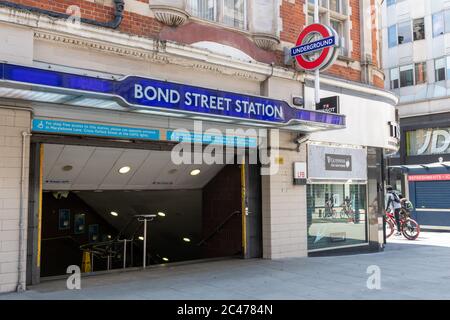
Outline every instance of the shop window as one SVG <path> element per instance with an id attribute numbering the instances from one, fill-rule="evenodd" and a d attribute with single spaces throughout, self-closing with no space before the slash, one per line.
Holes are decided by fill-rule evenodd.
<path id="1" fill-rule="evenodd" d="M 433 32 L 433 36 L 436 37 L 440 35 L 444 34 L 445 30 L 444 23 L 444 14 L 445 13 L 442 12 L 435 14 L 432 16 Z"/>
<path id="2" fill-rule="evenodd" d="M 366 191 L 366 185 L 362 184 L 309 184 L 307 187 L 307 209 L 308 231 L 308 250 L 316 250 L 327 249 L 344 246 L 355 245 L 367 243 L 367 214 Z"/>
<path id="3" fill-rule="evenodd" d="M 395 68 L 390 70 L 390 78 L 391 84 L 390 88 L 393 89 L 398 89 L 399 87 L 399 69 L 397 68 Z"/>
<path id="4" fill-rule="evenodd" d="M 397 36 L 397 27 L 398 26 L 394 25 L 388 28 L 388 42 L 389 48 L 391 48 L 397 46 L 398 37 Z"/>
<path id="5" fill-rule="evenodd" d="M 194 16 L 199 18 L 216 22 L 240 29 L 247 29 L 247 1 L 245 0 L 188 0 L 188 11 Z"/>
<path id="6" fill-rule="evenodd" d="M 426 63 L 424 62 L 420 63 L 416 63 L 415 66 L 415 83 L 416 85 L 426 83 Z"/>
<path id="7" fill-rule="evenodd" d="M 413 22 L 413 29 L 414 41 L 416 41 L 425 39 L 425 29 L 424 18 L 419 18 L 421 19 L 415 19 Z"/>
<path id="8" fill-rule="evenodd" d="M 420 129 L 406 132 L 406 154 L 410 156 L 437 155 L 450 154 L 450 128 L 427 128 L 425 129 Z"/>
<path id="9" fill-rule="evenodd" d="M 435 59 L 435 80 L 436 82 L 443 81 L 446 79 L 446 58 Z"/>
<path id="10" fill-rule="evenodd" d="M 406 65 L 408 66 L 404 66 L 400 67 L 400 86 L 402 87 L 413 86 L 414 84 L 414 66 L 412 65 Z"/>
<path id="11" fill-rule="evenodd" d="M 398 42 L 399 46 L 401 44 L 409 43 L 412 41 L 411 22 L 409 21 L 401 23 L 400 24 L 399 22 L 397 30 L 398 34 Z"/>

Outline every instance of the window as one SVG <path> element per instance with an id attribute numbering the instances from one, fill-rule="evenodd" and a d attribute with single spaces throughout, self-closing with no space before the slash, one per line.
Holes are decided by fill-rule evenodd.
<path id="1" fill-rule="evenodd" d="M 405 66 L 400 67 L 400 87 L 414 86 L 414 65 L 407 65 Z"/>
<path id="2" fill-rule="evenodd" d="M 307 184 L 307 206 L 308 250 L 313 250 L 326 249 L 344 246 L 363 244 L 367 242 L 367 214 L 366 185 L 362 184 Z"/>
<path id="3" fill-rule="evenodd" d="M 202 19 L 218 22 L 233 27 L 241 29 L 247 29 L 247 23 L 246 19 L 247 11 L 247 0 L 188 0 L 188 10 L 192 15 Z"/>
<path id="4" fill-rule="evenodd" d="M 446 58 L 435 59 L 435 80 L 436 82 L 443 81 L 446 79 Z"/>
<path id="5" fill-rule="evenodd" d="M 425 39 L 425 29 L 424 18 L 419 18 L 421 19 L 415 19 L 413 22 L 413 29 L 414 41 L 416 41 Z"/>
<path id="6" fill-rule="evenodd" d="M 345 11 L 344 4 L 343 0 L 330 0 L 330 4 L 329 2 L 330 7 L 329 9 L 333 11 L 338 13 L 345 14 Z"/>
<path id="7" fill-rule="evenodd" d="M 344 38 L 344 27 L 342 22 L 337 20 L 330 20 L 330 23 L 332 27 L 337 33 L 340 39 Z M 346 55 L 345 44 L 343 44 L 339 50 L 340 50 L 339 53 L 341 55 Z"/>
<path id="8" fill-rule="evenodd" d="M 242 0 L 223 0 L 223 23 L 227 25 L 242 29 L 246 28 L 245 27 L 245 13 L 246 15 L 245 4 L 246 2 Z"/>
<path id="9" fill-rule="evenodd" d="M 396 0 L 387 0 L 387 6 L 390 6 L 396 4 Z"/>
<path id="10" fill-rule="evenodd" d="M 439 12 L 441 13 L 434 14 L 432 17 L 433 29 L 433 36 L 436 37 L 440 35 L 444 34 L 445 29 L 444 26 L 444 16 L 443 12 Z"/>
<path id="11" fill-rule="evenodd" d="M 416 63 L 415 66 L 415 85 L 422 84 L 426 83 L 426 63 L 424 62 L 420 63 Z"/>
<path id="12" fill-rule="evenodd" d="M 399 46 L 401 44 L 408 43 L 412 41 L 411 22 L 409 21 L 407 22 L 399 23 L 397 33 L 398 31 L 398 42 Z"/>
<path id="13" fill-rule="evenodd" d="M 398 26 L 394 25 L 390 27 L 389 26 L 388 33 L 388 42 L 389 48 L 391 48 L 397 46 L 398 41 L 397 36 L 397 27 Z"/>
<path id="14" fill-rule="evenodd" d="M 320 12 L 320 19 L 321 23 L 328 25 L 334 29 L 337 33 L 341 41 L 341 46 L 339 54 L 345 56 L 349 55 L 348 49 L 349 45 L 349 37 L 348 22 L 349 18 L 347 14 L 347 0 L 322 0 L 319 2 L 321 7 Z M 309 25 L 314 21 L 314 0 L 308 0 L 308 4 L 309 4 L 307 17 Z"/>
<path id="15" fill-rule="evenodd" d="M 398 89 L 399 87 L 399 69 L 397 68 L 393 68 L 395 69 L 391 69 L 390 72 L 391 89 Z"/>
<path id="16" fill-rule="evenodd" d="M 426 62 L 417 63 L 398 67 L 390 70 L 390 88 L 393 89 L 398 89 L 398 88 L 410 86 L 422 84 L 427 82 Z M 445 75 L 445 69 L 444 72 Z"/>

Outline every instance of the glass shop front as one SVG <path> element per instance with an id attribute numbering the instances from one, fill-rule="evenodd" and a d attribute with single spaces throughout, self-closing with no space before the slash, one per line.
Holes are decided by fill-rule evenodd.
<path id="1" fill-rule="evenodd" d="M 309 144 L 308 149 L 308 169 L 307 202 L 308 246 L 308 252 L 322 251 L 347 247 L 368 245 L 367 193 L 367 151 L 363 148 L 343 148 L 331 146 L 325 146 Z"/>

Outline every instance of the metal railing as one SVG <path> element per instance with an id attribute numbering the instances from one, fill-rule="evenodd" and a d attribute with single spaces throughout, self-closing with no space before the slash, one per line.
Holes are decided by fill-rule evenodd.
<path id="1" fill-rule="evenodd" d="M 136 234 L 141 229 L 142 225 L 144 230 L 143 239 L 143 268 L 146 268 L 147 258 L 147 228 L 148 222 L 153 220 L 157 215 L 152 214 L 145 215 L 135 215 L 122 229 L 114 239 L 96 243 L 91 243 L 79 246 L 80 250 L 90 252 L 91 258 L 91 273 L 93 270 L 94 257 L 107 260 L 107 270 L 111 270 L 113 259 L 123 259 L 122 268 L 127 268 L 127 258 L 128 244 L 130 244 L 130 249 L 131 265 L 133 265 L 133 250 Z M 135 225 L 128 238 L 122 236 L 126 234 L 127 229 L 133 226 L 133 223 Z"/>

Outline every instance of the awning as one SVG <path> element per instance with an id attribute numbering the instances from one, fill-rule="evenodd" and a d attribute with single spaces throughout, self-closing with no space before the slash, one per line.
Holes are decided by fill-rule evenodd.
<path id="1" fill-rule="evenodd" d="M 333 114 L 319 111 L 295 108 L 284 101 L 260 96 L 254 96 L 152 79 L 133 76 L 128 76 L 118 79 L 95 77 L 46 69 L 2 63 L 0 67 L 0 98 L 16 99 L 72 106 L 79 106 L 115 110 L 119 110 L 173 117 L 229 123 L 245 126 L 276 128 L 304 132 L 341 129 L 345 128 L 345 116 L 340 114 Z"/>
<path id="2" fill-rule="evenodd" d="M 408 165 L 403 165 L 389 166 L 389 168 L 395 169 L 399 169 L 405 172 L 415 171 L 422 170 L 437 169 L 441 168 L 442 169 L 450 169 L 450 162 L 439 162 L 435 163 L 428 164 Z"/>

